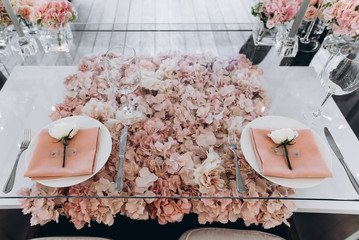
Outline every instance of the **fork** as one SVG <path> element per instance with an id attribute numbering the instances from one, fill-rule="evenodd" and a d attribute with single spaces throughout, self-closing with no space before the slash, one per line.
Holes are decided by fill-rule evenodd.
<path id="1" fill-rule="evenodd" d="M 236 152 L 237 148 L 237 143 L 238 141 L 236 135 L 232 133 L 228 135 L 228 145 L 229 149 L 233 152 L 235 161 L 236 169 L 236 183 L 237 191 L 240 193 L 245 193 L 246 189 L 245 188 L 241 174 L 239 168 L 237 156 Z"/>
<path id="2" fill-rule="evenodd" d="M 31 139 L 31 129 L 25 127 L 24 132 L 22 137 L 22 141 L 20 146 L 20 150 L 18 154 L 12 170 L 10 175 L 4 187 L 3 192 L 6 193 L 10 192 L 12 190 L 15 180 L 16 172 L 18 163 L 21 155 L 23 151 L 25 151 L 28 147 L 30 143 Z"/>

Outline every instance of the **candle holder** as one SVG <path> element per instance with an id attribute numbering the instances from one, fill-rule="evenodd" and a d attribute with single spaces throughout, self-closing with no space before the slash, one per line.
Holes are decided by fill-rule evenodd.
<path id="1" fill-rule="evenodd" d="M 295 57 L 298 51 L 298 37 L 295 35 L 292 37 L 289 36 L 289 31 L 291 26 L 291 22 L 286 22 L 279 26 L 279 28 L 278 32 L 276 36 L 276 43 L 275 45 L 276 49 L 280 56 L 287 57 Z"/>
<path id="2" fill-rule="evenodd" d="M 21 37 L 17 35 L 14 35 L 10 43 L 11 47 L 11 50 L 16 53 L 20 56 L 25 57 L 33 56 L 37 53 L 38 47 L 38 46 L 35 39 L 30 35 L 28 34 L 23 34 L 25 35 Z"/>
<path id="3" fill-rule="evenodd" d="M 298 49 L 298 36 L 290 37 L 289 38 L 288 33 L 286 33 L 276 40 L 276 48 L 280 56 L 287 57 L 294 57 L 297 55 Z"/>
<path id="4" fill-rule="evenodd" d="M 22 29 L 19 23 L 16 15 L 13 9 L 9 0 L 1 0 L 8 14 L 15 29 L 18 35 L 14 35 L 10 43 L 11 44 L 11 48 L 14 52 L 23 57 L 34 56 L 37 52 L 38 47 L 36 42 L 34 38 L 27 33 L 25 34 Z"/>

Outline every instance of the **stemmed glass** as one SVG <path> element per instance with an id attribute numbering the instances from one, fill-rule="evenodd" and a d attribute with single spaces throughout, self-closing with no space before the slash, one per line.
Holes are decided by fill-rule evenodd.
<path id="1" fill-rule="evenodd" d="M 320 120 L 328 122 L 331 118 L 323 114 L 323 109 L 326 104 L 332 95 L 343 95 L 348 94 L 354 91 L 359 88 L 359 47 L 355 46 L 343 46 L 338 52 L 338 53 L 331 58 L 326 65 L 319 75 L 320 80 L 322 86 L 326 89 L 327 93 L 325 98 L 320 107 L 315 109 L 315 111 L 308 113 L 304 114 L 304 117 L 309 120 L 313 120 L 313 124 L 317 123 L 319 119 Z"/>
<path id="2" fill-rule="evenodd" d="M 314 15 L 312 20 L 310 23 L 304 36 L 299 39 L 299 50 L 303 52 L 313 52 L 319 49 L 320 48 L 320 44 L 318 40 L 316 39 L 311 39 L 310 37 L 310 33 L 311 35 L 314 26 L 317 21 L 320 14 L 321 9 L 324 1 L 320 1 L 319 6 L 318 4 L 318 9 Z"/>
<path id="3" fill-rule="evenodd" d="M 105 65 L 106 77 L 108 82 L 110 86 L 117 94 L 122 95 L 127 95 L 133 92 L 137 88 L 139 84 L 141 79 L 141 75 L 137 60 L 136 53 L 134 49 L 126 46 L 118 46 L 108 50 L 105 55 Z M 122 115 L 121 118 L 122 120 L 127 121 L 138 116 L 138 111 L 132 106 L 131 101 L 127 100 L 127 102 L 121 107 L 120 111 Z"/>

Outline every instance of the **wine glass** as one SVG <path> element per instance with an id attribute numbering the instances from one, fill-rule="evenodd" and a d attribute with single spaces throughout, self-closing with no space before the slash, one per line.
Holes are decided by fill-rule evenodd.
<path id="1" fill-rule="evenodd" d="M 320 120 L 323 121 L 330 122 L 331 118 L 330 116 L 326 116 L 323 112 L 324 107 L 332 95 L 343 95 L 348 94 L 354 91 L 359 88 L 359 46 L 343 46 L 327 63 L 326 65 L 319 75 L 320 81 L 322 86 L 326 89 L 327 93 L 325 98 L 320 107 L 311 112 L 303 115 L 308 120 L 313 120 L 312 123 L 315 124 Z"/>
<path id="2" fill-rule="evenodd" d="M 136 53 L 134 49 L 126 46 L 117 46 L 108 50 L 105 55 L 105 65 L 106 77 L 108 82 L 110 86 L 117 94 L 122 95 L 127 95 L 133 92 L 137 88 L 139 84 L 141 79 L 141 75 L 137 60 Z M 137 116 L 139 112 L 133 108 L 131 101 L 127 100 L 120 109 L 121 115 L 121 120 L 127 121 Z"/>

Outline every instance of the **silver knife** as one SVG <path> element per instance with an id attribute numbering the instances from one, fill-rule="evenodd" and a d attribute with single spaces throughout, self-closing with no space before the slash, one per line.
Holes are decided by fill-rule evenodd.
<path id="1" fill-rule="evenodd" d="M 128 126 L 125 126 L 121 132 L 119 147 L 119 163 L 118 170 L 116 178 L 115 189 L 117 192 L 121 192 L 123 188 L 123 160 L 125 155 L 127 140 Z"/>
<path id="2" fill-rule="evenodd" d="M 326 127 L 325 126 L 324 131 L 325 135 L 329 144 L 337 157 L 344 168 L 354 188 L 359 195 L 359 184 L 357 180 L 350 170 L 346 164 L 344 160 L 344 158 L 339 149 L 334 139 L 329 131 L 330 130 Z"/>

